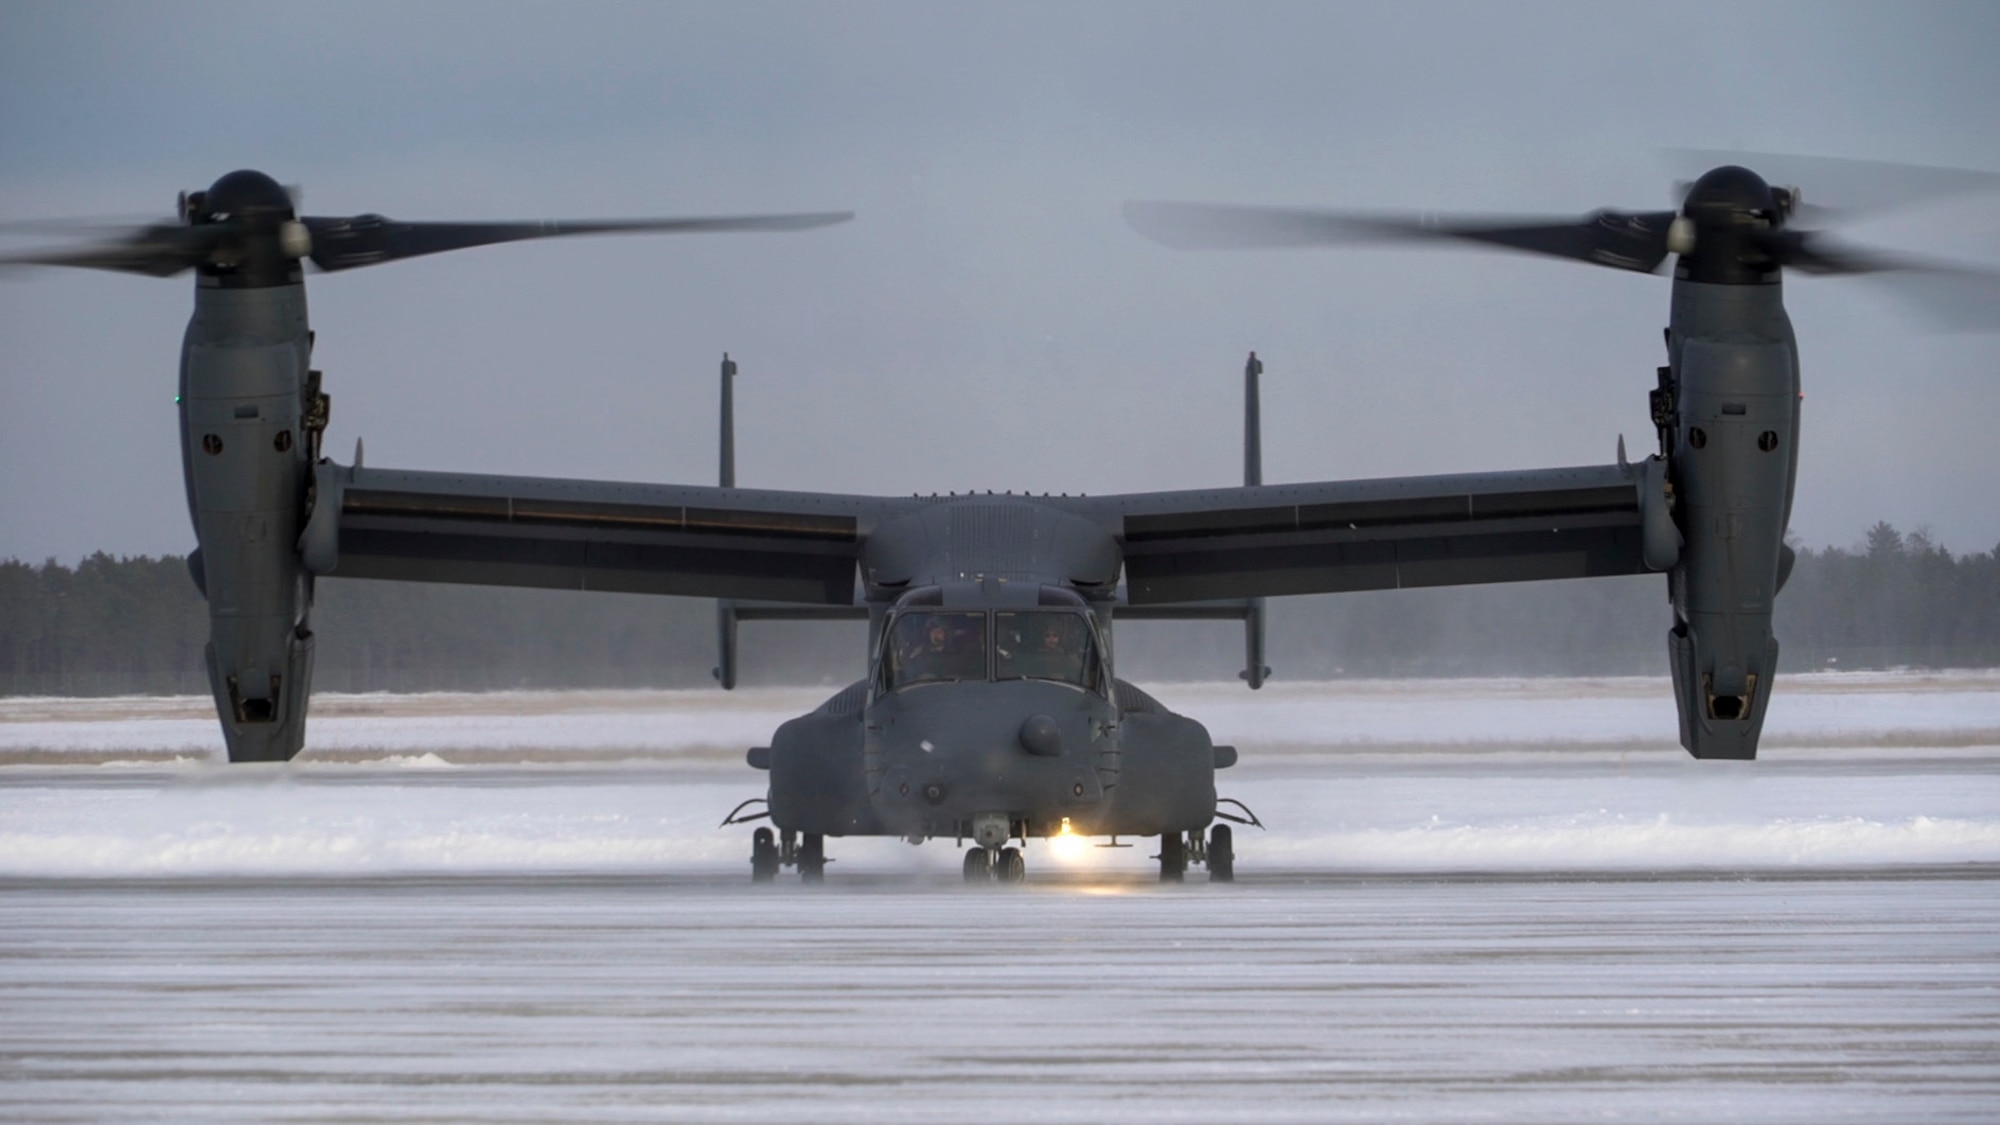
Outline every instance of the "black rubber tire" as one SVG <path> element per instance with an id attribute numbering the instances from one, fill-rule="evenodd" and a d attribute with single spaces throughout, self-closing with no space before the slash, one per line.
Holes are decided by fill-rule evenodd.
<path id="1" fill-rule="evenodd" d="M 983 847 L 976 846 L 966 851 L 963 862 L 963 875 L 966 883 L 984 883 L 991 882 L 993 878 L 993 863 L 992 852 Z"/>
<path id="2" fill-rule="evenodd" d="M 1234 875 L 1233 830 L 1227 824 L 1218 824 L 1211 827 L 1207 847 L 1207 865 L 1210 882 L 1233 882 Z"/>
<path id="3" fill-rule="evenodd" d="M 753 834 L 753 851 L 751 861 L 752 865 L 753 883 L 773 882 L 780 866 L 780 855 L 770 828 L 759 827 Z"/>
<path id="4" fill-rule="evenodd" d="M 1003 884 L 1020 884 L 1025 878 L 1025 861 L 1021 852 L 1012 846 L 1002 848 L 995 860 L 993 876 L 996 882 Z"/>
<path id="5" fill-rule="evenodd" d="M 1187 861 L 1185 839 L 1180 832 L 1162 834 L 1161 839 L 1161 849 L 1159 854 L 1160 878 L 1161 883 L 1176 883 L 1184 881 Z"/>
<path id="6" fill-rule="evenodd" d="M 824 877 L 825 859 L 823 835 L 807 833 L 803 836 L 797 857 L 797 863 L 802 882 L 809 883 L 823 882 Z"/>

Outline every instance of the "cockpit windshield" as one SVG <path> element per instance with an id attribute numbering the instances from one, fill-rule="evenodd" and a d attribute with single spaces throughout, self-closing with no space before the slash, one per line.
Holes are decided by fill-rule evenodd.
<path id="1" fill-rule="evenodd" d="M 1084 612 L 1060 610 L 998 611 L 990 616 L 982 611 L 935 610 L 903 611 L 892 620 L 885 638 L 876 690 L 894 691 L 913 684 L 969 681 L 1034 679 L 1064 683 L 1102 694 L 1105 689 L 1105 673 L 1090 620 Z"/>
<path id="2" fill-rule="evenodd" d="M 894 621 L 885 653 L 885 677 L 891 690 L 915 683 L 987 679 L 987 622 L 985 612 L 905 612 Z"/>
<path id="3" fill-rule="evenodd" d="M 1097 691 L 1100 679 L 1099 665 L 1088 619 L 1074 612 L 1037 612 L 999 612 L 995 614 L 994 674 L 996 679 L 1037 679 L 1058 681 Z"/>

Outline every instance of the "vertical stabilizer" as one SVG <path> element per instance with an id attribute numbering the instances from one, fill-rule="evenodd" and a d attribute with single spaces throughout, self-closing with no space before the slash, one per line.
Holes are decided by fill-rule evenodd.
<path id="1" fill-rule="evenodd" d="M 1244 484 L 1247 488 L 1262 485 L 1260 383 L 1263 366 L 1254 351 L 1249 354 L 1244 373 Z"/>
<path id="2" fill-rule="evenodd" d="M 1260 378 L 1264 367 L 1253 350 L 1247 359 L 1244 374 L 1244 486 L 1253 487 L 1262 485 Z M 1271 670 L 1265 663 L 1266 608 L 1264 598 L 1251 599 L 1244 618 L 1246 654 L 1245 669 L 1239 674 L 1253 690 L 1261 688 Z"/>
<path id="3" fill-rule="evenodd" d="M 733 405 L 733 381 L 737 371 L 737 364 L 725 352 L 721 362 L 720 385 L 719 461 L 719 486 L 732 489 L 736 483 Z"/>
<path id="4" fill-rule="evenodd" d="M 736 363 L 724 352 L 720 371 L 719 467 L 718 484 L 724 488 L 734 488 L 736 483 L 733 403 L 733 381 L 738 369 Z M 718 662 L 712 672 L 723 690 L 734 690 L 737 676 L 737 620 L 734 603 L 727 599 L 717 601 L 717 628 Z"/>

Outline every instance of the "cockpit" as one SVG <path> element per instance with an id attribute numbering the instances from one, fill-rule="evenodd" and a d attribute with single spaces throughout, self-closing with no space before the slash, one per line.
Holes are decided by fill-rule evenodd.
<path id="1" fill-rule="evenodd" d="M 944 682 L 1034 680 L 1062 683 L 1103 695 L 1106 680 L 1092 616 L 1082 599 L 1059 588 L 1048 588 L 1035 608 L 982 610 L 946 608 L 915 590 L 901 600 L 886 628 L 878 665 L 877 692 L 893 692 L 913 685 Z"/>
<path id="2" fill-rule="evenodd" d="M 887 684 L 891 690 L 915 683 L 988 679 L 988 613 L 981 611 L 939 611 L 900 613 L 890 625 L 883 655 Z"/>

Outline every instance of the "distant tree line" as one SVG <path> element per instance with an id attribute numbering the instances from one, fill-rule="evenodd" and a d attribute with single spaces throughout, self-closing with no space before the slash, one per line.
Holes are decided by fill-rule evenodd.
<path id="1" fill-rule="evenodd" d="M 323 580 L 311 618 L 317 639 L 315 687 L 338 692 L 601 687 L 693 687 L 709 684 L 715 653 L 714 604 L 706 600 L 408 583 Z M 1279 677 L 1663 674 L 1668 610 L 1663 578 L 1648 576 L 1568 582 L 1377 592 L 1272 600 L 1268 660 Z M 0 561 L 0 695 L 203 694 L 207 613 L 181 558 L 114 558 L 97 553 L 76 566 Z M 2000 551 L 1954 556 L 1922 531 L 1906 535 L 1880 522 L 1853 548 L 1803 549 L 1777 608 L 1784 670 L 1905 666 L 2000 667 Z M 755 623 L 741 627 L 744 683 L 843 683 L 861 674 L 865 632 L 858 624 Z M 1116 630 L 1120 673 L 1134 679 L 1228 679 L 1244 662 L 1240 627 L 1212 623 L 1127 622 Z"/>

